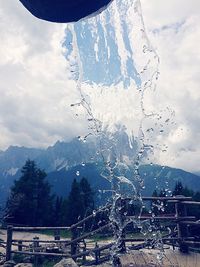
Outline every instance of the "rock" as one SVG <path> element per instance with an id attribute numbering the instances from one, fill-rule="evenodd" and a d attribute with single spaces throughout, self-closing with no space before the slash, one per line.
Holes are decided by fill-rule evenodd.
<path id="1" fill-rule="evenodd" d="M 33 264 L 29 263 L 18 263 L 18 264 L 14 266 L 16 267 L 33 267 Z"/>
<path id="2" fill-rule="evenodd" d="M 78 266 L 74 261 L 74 260 L 70 258 L 68 259 L 63 259 L 58 263 L 55 265 L 53 266 L 56 267 L 78 267 Z"/>
<path id="3" fill-rule="evenodd" d="M 3 265 L 3 267 L 12 267 L 16 265 L 16 263 L 12 260 L 8 261 L 6 261 Z"/>

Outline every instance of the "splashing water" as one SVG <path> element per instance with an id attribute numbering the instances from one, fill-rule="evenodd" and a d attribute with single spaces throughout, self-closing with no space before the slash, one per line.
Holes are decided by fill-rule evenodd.
<path id="1" fill-rule="evenodd" d="M 151 126 L 144 130 L 144 123 L 159 115 L 149 111 L 144 102 L 146 92 L 155 90 L 156 84 L 159 74 L 158 68 L 159 64 L 159 58 L 149 41 L 146 34 L 143 21 L 140 2 L 139 0 L 114 0 L 106 10 L 95 16 L 67 26 L 65 43 L 66 49 L 66 57 L 70 66 L 72 79 L 76 80 L 77 84 L 77 88 L 80 94 L 80 101 L 71 105 L 81 112 L 84 112 L 87 118 L 89 131 L 87 135 L 78 139 L 85 142 L 89 136 L 94 136 L 97 143 L 97 152 L 94 159 L 103 161 L 102 176 L 111 182 L 112 200 L 112 206 L 109 218 L 113 225 L 116 241 L 112 249 L 112 258 L 114 259 L 121 248 L 121 240 L 125 226 L 131 222 L 141 227 L 141 232 L 145 232 L 150 227 L 147 222 L 140 222 L 140 217 L 143 207 L 141 196 L 141 192 L 144 187 L 144 183 L 140 176 L 139 167 L 145 157 L 154 150 L 150 142 L 146 143 L 145 132 L 151 133 L 154 129 Z M 135 211 L 134 218 L 127 219 L 123 211 L 125 197 L 129 199 L 131 203 L 137 207 Z M 155 236 L 155 241 L 162 252 L 159 232 Z"/>

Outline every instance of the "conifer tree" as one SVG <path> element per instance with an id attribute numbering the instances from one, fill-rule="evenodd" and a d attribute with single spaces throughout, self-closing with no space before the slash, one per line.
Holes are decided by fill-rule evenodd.
<path id="1" fill-rule="evenodd" d="M 75 223 L 80 219 L 83 217 L 84 211 L 84 205 L 83 198 L 81 195 L 80 185 L 75 178 L 72 184 L 70 193 L 68 199 L 68 203 L 67 220 L 70 225 Z"/>
<path id="2" fill-rule="evenodd" d="M 90 213 L 91 213 L 94 208 L 94 194 L 88 181 L 85 177 L 83 177 L 80 182 L 80 188 L 81 194 L 83 201 L 84 208 L 85 214 L 86 215 Z"/>
<path id="3" fill-rule="evenodd" d="M 94 200 L 93 196 L 94 196 L 93 192 L 86 178 L 82 178 L 79 184 L 75 178 L 72 184 L 70 193 L 67 202 L 67 211 L 66 222 L 70 225 L 75 223 L 79 220 L 88 215 L 91 214 L 94 207 Z"/>
<path id="4" fill-rule="evenodd" d="M 27 160 L 21 171 L 22 174 L 19 180 L 15 181 L 14 185 L 11 189 L 11 193 L 9 198 L 7 202 L 6 214 L 7 222 L 18 224 L 34 226 L 43 225 L 47 225 L 51 224 L 51 216 L 52 212 L 53 198 L 50 193 L 50 187 L 49 183 L 45 180 L 46 176 L 46 173 L 37 167 L 34 161 Z"/>
<path id="5" fill-rule="evenodd" d="M 181 182 L 179 181 L 178 181 L 175 186 L 173 193 L 173 196 L 180 195 L 184 194 L 183 193 L 183 186 Z"/>

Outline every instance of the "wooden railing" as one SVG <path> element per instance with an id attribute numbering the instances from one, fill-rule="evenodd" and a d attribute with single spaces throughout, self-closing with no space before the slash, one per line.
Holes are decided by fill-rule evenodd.
<path id="1" fill-rule="evenodd" d="M 83 225 L 100 213 L 112 207 L 108 205 L 96 211 L 95 215 L 91 215 L 75 224 L 69 227 L 20 227 L 8 226 L 7 229 L 6 256 L 6 260 L 10 260 L 12 254 L 20 254 L 36 256 L 68 257 L 72 257 L 75 261 L 78 258 L 82 258 L 83 262 L 85 262 L 88 255 L 93 255 L 95 265 L 109 258 L 110 253 L 105 253 L 115 244 L 111 242 L 108 244 L 100 246 L 97 242 L 93 248 L 87 249 L 88 242 L 85 239 L 91 237 L 98 233 L 109 229 L 113 225 L 110 223 L 106 224 L 94 230 L 84 233 L 82 233 Z M 156 216 L 146 215 L 140 216 L 139 220 L 151 220 L 172 222 L 177 225 L 177 231 L 176 236 L 166 236 L 162 237 L 162 242 L 169 244 L 180 246 L 183 244 L 191 245 L 200 243 L 200 240 L 196 240 L 196 238 L 187 236 L 185 229 L 190 225 L 195 225 L 200 226 L 200 222 L 195 220 L 195 216 L 187 216 L 187 212 L 185 208 L 183 209 L 184 214 L 180 216 L 180 206 L 182 207 L 188 205 L 200 205 L 200 202 L 192 201 L 190 197 L 177 196 L 175 197 L 143 197 L 143 201 L 167 201 L 173 203 L 175 207 L 175 214 L 170 216 L 165 214 Z M 23 240 L 13 238 L 13 232 L 18 231 L 28 231 L 33 232 L 43 230 L 53 230 L 55 234 L 54 236 L 54 240 L 45 240 L 37 238 Z M 126 230 L 121 239 L 122 247 L 122 251 L 126 251 L 126 245 L 131 242 L 140 242 L 140 245 L 131 246 L 134 249 L 138 249 L 142 247 L 147 246 L 153 241 L 153 239 L 137 238 L 126 238 Z M 56 244 L 64 248 L 62 251 L 52 252 L 46 252 L 41 244 Z M 71 240 L 67 239 L 60 239 L 60 230 L 66 230 L 71 232 Z M 126 216 L 127 219 L 134 219 L 137 217 L 131 216 Z M 14 245 L 18 249 L 13 250 Z"/>

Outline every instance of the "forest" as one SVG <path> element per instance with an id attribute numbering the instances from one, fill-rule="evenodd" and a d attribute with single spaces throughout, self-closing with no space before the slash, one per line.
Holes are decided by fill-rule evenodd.
<path id="1" fill-rule="evenodd" d="M 75 178 L 73 181 L 69 195 L 64 198 L 51 193 L 51 187 L 46 179 L 47 175 L 44 170 L 37 167 L 35 161 L 27 160 L 21 171 L 21 177 L 15 181 L 11 189 L 10 195 L 8 199 L 4 213 L 4 223 L 7 224 L 29 226 L 69 226 L 86 217 L 94 212 L 94 210 L 98 208 L 95 199 L 95 193 L 87 179 L 83 176 L 79 183 Z M 169 203 L 156 200 L 151 202 L 149 209 L 155 216 L 159 214 L 175 214 L 174 205 Z M 182 195 L 187 197 L 191 197 L 195 201 L 200 201 L 200 192 L 195 192 L 187 187 L 184 187 L 178 180 L 172 193 L 173 196 Z M 199 206 L 192 206 L 187 211 L 187 215 L 195 215 L 198 220 L 200 217 L 200 210 Z M 157 197 L 155 196 L 164 197 L 168 195 L 166 191 L 164 188 L 159 192 L 155 190 L 152 196 Z M 108 220 L 108 215 L 104 214 L 103 220 Z M 148 208 L 144 208 L 143 213 L 148 213 Z"/>
<path id="2" fill-rule="evenodd" d="M 7 202 L 4 214 L 4 221 L 8 224 L 30 226 L 67 226 L 88 215 L 94 210 L 94 194 L 88 181 L 84 177 L 78 182 L 74 178 L 69 196 L 65 198 L 63 198 L 51 193 L 51 187 L 46 178 L 46 172 L 37 167 L 35 161 L 27 160 L 21 171 L 21 175 L 20 179 L 15 181 L 11 189 L 10 195 Z"/>

